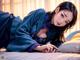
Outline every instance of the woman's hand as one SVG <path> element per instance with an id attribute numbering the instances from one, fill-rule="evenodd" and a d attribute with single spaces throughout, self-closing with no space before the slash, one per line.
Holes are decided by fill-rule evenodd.
<path id="1" fill-rule="evenodd" d="M 47 45 L 37 46 L 35 49 L 35 50 L 46 53 L 55 52 L 57 49 L 57 47 L 51 44 L 45 44 Z"/>
<path id="2" fill-rule="evenodd" d="M 7 50 L 4 48 L 0 48 L 0 52 L 5 52 Z"/>

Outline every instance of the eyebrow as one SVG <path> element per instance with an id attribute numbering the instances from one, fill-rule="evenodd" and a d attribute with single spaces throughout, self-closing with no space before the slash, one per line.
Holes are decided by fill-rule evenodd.
<path id="1" fill-rule="evenodd" d="M 63 13 L 67 18 L 67 16 L 63 11 Z"/>

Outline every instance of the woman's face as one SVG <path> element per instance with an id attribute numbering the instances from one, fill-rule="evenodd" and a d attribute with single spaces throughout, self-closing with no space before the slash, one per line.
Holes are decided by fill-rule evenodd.
<path id="1" fill-rule="evenodd" d="M 54 15 L 51 21 L 51 24 L 54 24 L 55 26 L 62 27 L 66 25 L 72 21 L 73 16 L 72 12 L 71 12 L 67 10 L 62 10 L 60 11 Z"/>

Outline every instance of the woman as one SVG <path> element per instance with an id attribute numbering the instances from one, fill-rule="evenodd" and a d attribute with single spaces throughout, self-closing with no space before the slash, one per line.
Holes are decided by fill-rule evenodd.
<path id="1" fill-rule="evenodd" d="M 55 51 L 60 44 L 64 42 L 64 31 L 70 28 L 75 24 L 77 17 L 77 11 L 75 6 L 70 2 L 65 2 L 61 3 L 53 12 L 45 12 L 45 11 L 44 9 L 40 9 L 33 11 L 28 14 L 28 16 L 26 16 L 21 24 L 17 29 L 15 34 L 15 38 L 11 41 L 7 48 L 9 52 L 10 51 L 24 51 L 31 52 L 35 51 L 44 52 L 51 52 Z"/>
<path id="2" fill-rule="evenodd" d="M 5 47 L 6 49 L 8 45 L 11 40 L 9 39 L 12 38 L 13 38 L 15 34 L 16 29 L 21 22 L 22 22 L 20 18 L 18 17 L 13 16 L 15 15 L 8 13 L 10 12 L 6 12 L 0 11 L 0 51 L 6 51 Z"/>

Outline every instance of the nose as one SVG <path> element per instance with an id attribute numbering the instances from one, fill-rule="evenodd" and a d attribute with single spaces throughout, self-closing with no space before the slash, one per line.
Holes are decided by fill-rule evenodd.
<path id="1" fill-rule="evenodd" d="M 65 25 L 66 23 L 65 24 L 66 20 L 67 19 L 62 19 L 60 22 L 61 25 Z"/>
<path id="2" fill-rule="evenodd" d="M 62 24 L 63 23 L 67 22 L 67 18 L 65 18 L 62 20 Z"/>
<path id="3" fill-rule="evenodd" d="M 65 22 L 67 20 L 64 19 L 62 19 L 60 20 L 61 24 Z"/>

